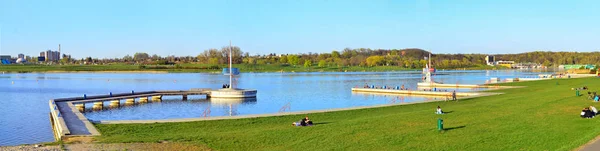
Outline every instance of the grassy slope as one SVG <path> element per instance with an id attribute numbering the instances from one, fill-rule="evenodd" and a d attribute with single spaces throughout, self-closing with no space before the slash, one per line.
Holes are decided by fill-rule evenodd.
<path id="1" fill-rule="evenodd" d="M 100 142 L 155 142 L 163 140 L 192 143 L 203 145 L 220 150 L 303 150 L 307 148 L 321 150 L 492 150 L 570 150 L 584 144 L 600 134 L 600 119 L 581 119 L 578 115 L 582 108 L 594 104 L 583 96 L 577 98 L 569 88 L 587 85 L 594 91 L 599 90 L 600 80 L 593 78 L 511 83 L 505 85 L 526 85 L 528 88 L 499 90 L 507 93 L 502 95 L 462 100 L 458 102 L 434 102 L 419 104 L 314 114 L 309 115 L 318 125 L 311 127 L 292 127 L 290 123 L 303 117 L 303 115 L 247 119 L 193 122 L 181 123 L 97 125 L 102 135 L 97 138 Z M 436 119 L 443 117 L 446 130 L 440 133 L 436 129 Z M 434 115 L 434 110 L 437 105 L 452 113 L 444 115 Z"/>

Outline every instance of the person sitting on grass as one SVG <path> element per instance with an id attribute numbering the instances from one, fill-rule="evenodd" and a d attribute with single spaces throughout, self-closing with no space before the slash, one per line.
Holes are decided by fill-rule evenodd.
<path id="1" fill-rule="evenodd" d="M 590 106 L 589 108 L 592 113 L 593 116 L 597 115 L 598 111 L 594 106 Z"/>
<path id="2" fill-rule="evenodd" d="M 594 116 L 593 117 L 593 112 L 588 109 L 590 108 L 584 108 L 581 113 L 581 117 L 584 118 L 593 118 Z"/>
<path id="3" fill-rule="evenodd" d="M 595 117 L 594 113 L 588 108 L 584 109 L 586 110 L 587 117 L 586 115 L 587 118 L 591 118 Z"/>
<path id="4" fill-rule="evenodd" d="M 297 126 L 312 126 L 313 124 L 314 123 L 310 120 L 309 119 L 307 115 L 306 117 L 297 122 L 293 122 L 292 125 Z"/>
<path id="5" fill-rule="evenodd" d="M 436 114 L 444 114 L 440 106 L 438 106 L 436 110 Z"/>
<path id="6" fill-rule="evenodd" d="M 303 126 L 312 126 L 313 124 L 314 123 L 310 120 L 309 119 L 307 115 L 305 118 L 301 120 L 301 125 L 303 122 Z"/>

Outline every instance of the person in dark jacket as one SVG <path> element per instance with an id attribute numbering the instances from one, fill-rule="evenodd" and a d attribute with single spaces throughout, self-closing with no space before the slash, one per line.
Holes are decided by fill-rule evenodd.
<path id="1" fill-rule="evenodd" d="M 310 120 L 309 119 L 307 115 L 305 118 L 301 119 L 300 125 L 305 126 L 312 126 L 313 124 L 314 123 Z"/>
<path id="2" fill-rule="evenodd" d="M 452 100 L 457 100 L 456 94 L 456 90 L 455 89 L 452 93 Z"/>
<path id="3" fill-rule="evenodd" d="M 590 110 L 588 109 L 590 108 L 585 108 L 583 109 L 581 114 L 583 118 L 593 118 L 594 116 L 593 112 Z"/>

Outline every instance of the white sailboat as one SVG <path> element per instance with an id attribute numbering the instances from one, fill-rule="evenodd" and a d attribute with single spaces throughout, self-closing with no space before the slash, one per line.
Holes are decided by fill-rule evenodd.
<path id="1" fill-rule="evenodd" d="M 459 83 L 453 84 L 446 84 L 439 82 L 435 82 L 432 77 L 432 74 L 435 73 L 436 69 L 431 66 L 431 52 L 428 59 L 429 61 L 425 68 L 423 69 L 425 74 L 423 78 L 423 81 L 418 83 L 417 84 L 418 87 L 437 88 L 478 88 L 483 87 L 479 85 L 465 84 L 457 84 Z"/>
<path id="2" fill-rule="evenodd" d="M 423 81 L 418 83 L 417 82 L 417 86 L 422 87 L 435 87 L 439 85 L 444 85 L 444 84 L 440 82 L 436 82 L 432 79 L 432 75 L 435 71 L 435 67 L 434 69 L 431 65 L 431 53 L 429 53 L 429 57 L 427 58 L 428 60 L 428 64 L 425 65 L 425 68 L 423 68 L 423 73 L 425 74 L 423 77 Z"/>
<path id="3" fill-rule="evenodd" d="M 232 49 L 231 42 L 230 40 L 229 55 L 229 87 L 216 90 L 212 90 L 210 95 L 209 96 L 209 97 L 214 98 L 255 98 L 257 93 L 257 90 L 251 89 L 242 89 L 236 88 L 233 84 L 233 78 L 234 74 L 232 66 Z"/>

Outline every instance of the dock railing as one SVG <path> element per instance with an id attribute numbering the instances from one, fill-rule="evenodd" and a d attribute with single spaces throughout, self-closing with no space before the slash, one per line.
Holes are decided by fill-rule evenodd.
<path id="1" fill-rule="evenodd" d="M 56 136 L 55 138 L 58 140 L 60 140 L 63 136 L 71 134 L 63 118 L 59 109 L 54 100 L 50 100 L 49 103 L 50 109 L 51 123 Z"/>

